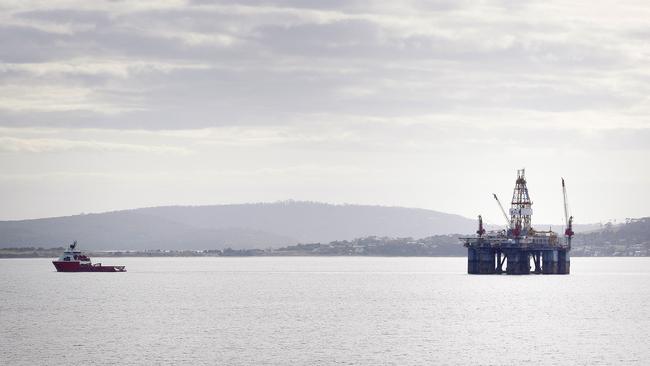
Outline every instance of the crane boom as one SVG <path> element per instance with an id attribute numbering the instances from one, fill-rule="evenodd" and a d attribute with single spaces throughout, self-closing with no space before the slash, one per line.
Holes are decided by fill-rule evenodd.
<path id="1" fill-rule="evenodd" d="M 562 182 L 563 200 L 564 208 L 565 224 L 568 228 L 569 222 L 568 205 L 566 188 L 564 178 L 561 178 Z"/>
<path id="2" fill-rule="evenodd" d="M 507 225 L 508 226 L 510 225 L 510 221 L 501 203 L 496 194 L 493 193 L 493 195 L 499 206 Z"/>
<path id="3" fill-rule="evenodd" d="M 565 223 L 566 227 L 565 232 L 565 236 L 567 237 L 569 246 L 570 248 L 571 238 L 574 234 L 572 228 L 573 216 L 569 216 L 569 209 L 566 188 L 564 178 L 562 178 L 562 185 L 564 204 Z"/>

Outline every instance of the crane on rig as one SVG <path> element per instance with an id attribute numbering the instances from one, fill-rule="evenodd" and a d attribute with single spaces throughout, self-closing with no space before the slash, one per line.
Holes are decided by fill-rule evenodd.
<path id="1" fill-rule="evenodd" d="M 493 195 L 500 208 L 501 211 L 506 222 L 506 226 L 510 227 L 510 220 L 507 215 L 500 201 L 495 193 L 493 193 Z"/>
<path id="2" fill-rule="evenodd" d="M 574 234 L 573 229 L 572 231 L 573 216 L 570 216 L 566 188 L 564 178 L 562 178 L 562 186 L 564 205 L 565 227 L 566 225 L 565 234 L 569 248 L 571 247 L 571 239 Z"/>
<path id="3" fill-rule="evenodd" d="M 479 224 L 479 229 L 475 232 L 478 234 L 479 238 L 483 236 L 486 232 L 486 230 L 484 229 L 482 217 L 481 215 L 478 216 Z"/>

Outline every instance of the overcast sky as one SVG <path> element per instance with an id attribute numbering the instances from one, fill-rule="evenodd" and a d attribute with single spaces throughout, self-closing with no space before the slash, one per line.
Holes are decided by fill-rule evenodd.
<path id="1" fill-rule="evenodd" d="M 525 166 L 534 210 L 533 223 L 561 223 L 563 214 L 560 177 L 566 177 L 572 211 L 578 224 L 650 215 L 650 3 L 646 1 L 371 1 L 310 0 L 264 1 L 58 1 L 0 0 L 0 219 L 33 218 L 159 205 L 256 202 L 288 199 L 420 207 L 473 217 L 481 213 L 491 224 L 503 221 L 491 193 L 510 201 L 517 169 Z"/>

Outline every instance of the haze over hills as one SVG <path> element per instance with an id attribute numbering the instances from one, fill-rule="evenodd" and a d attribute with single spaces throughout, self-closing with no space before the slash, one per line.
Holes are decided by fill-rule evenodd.
<path id="1" fill-rule="evenodd" d="M 452 214 L 423 209 L 360 205 L 337 205 L 309 202 L 286 201 L 273 203 L 239 204 L 203 206 L 178 206 L 158 207 L 51 218 L 0 222 L 0 247 L 34 246 L 47 247 L 61 246 L 78 239 L 82 248 L 95 250 L 154 249 L 258 248 L 277 247 L 299 243 L 319 242 L 324 243 L 336 240 L 347 240 L 368 236 L 410 237 L 419 238 L 432 235 L 453 233 L 468 234 L 475 230 L 476 220 Z"/>

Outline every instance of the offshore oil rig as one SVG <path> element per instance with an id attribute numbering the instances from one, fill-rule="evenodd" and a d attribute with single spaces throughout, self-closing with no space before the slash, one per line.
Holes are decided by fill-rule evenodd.
<path id="1" fill-rule="evenodd" d="M 562 189 L 563 193 L 565 226 L 564 238 L 560 238 L 554 231 L 540 231 L 533 229 L 531 224 L 532 210 L 532 205 L 526 184 L 525 169 L 517 170 L 517 178 L 512 198 L 509 218 L 496 194 L 493 194 L 507 223 L 507 227 L 503 230 L 486 232 L 483 225 L 482 216 L 478 216 L 479 225 L 476 236 L 461 238 L 468 250 L 468 274 L 531 274 L 570 274 L 570 255 L 573 217 L 569 213 L 565 183 L 562 177 Z"/>

